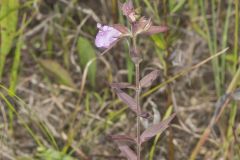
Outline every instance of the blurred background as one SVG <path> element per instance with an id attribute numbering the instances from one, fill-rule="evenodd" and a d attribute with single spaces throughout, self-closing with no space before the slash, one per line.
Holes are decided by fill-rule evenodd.
<path id="1" fill-rule="evenodd" d="M 115 134 L 125 134 L 134 136 L 136 131 L 135 116 L 117 97 L 108 85 L 112 82 L 125 82 L 134 83 L 134 66 L 129 57 L 128 41 L 124 40 L 119 43 L 104 56 L 99 56 L 100 51 L 94 45 L 94 40 L 97 33 L 96 23 L 109 24 L 119 23 L 129 26 L 126 19 L 119 10 L 119 0 L 0 0 L 0 135 L 0 160 L 77 160 L 108 160 L 125 159 L 120 154 L 116 144 L 108 136 Z M 143 111 L 148 111 L 152 116 L 148 119 L 142 119 L 142 129 L 146 128 L 152 124 L 156 123 L 173 113 L 178 114 L 167 131 L 143 145 L 143 159 L 150 160 L 204 160 L 240 160 L 240 92 L 238 88 L 240 83 L 239 54 L 239 0 L 133 0 L 134 5 L 143 16 L 151 18 L 155 25 L 166 25 L 170 28 L 168 32 L 148 37 L 140 37 L 137 42 L 143 58 L 141 65 L 141 73 L 142 77 L 154 69 L 158 69 L 162 72 L 156 82 L 152 86 L 142 91 L 141 102 Z M 132 91 L 127 92 L 133 96 Z"/>

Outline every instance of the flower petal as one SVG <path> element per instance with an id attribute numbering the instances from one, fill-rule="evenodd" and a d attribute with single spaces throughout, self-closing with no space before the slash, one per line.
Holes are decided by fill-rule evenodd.
<path id="1" fill-rule="evenodd" d="M 101 48 L 109 48 L 111 45 L 112 44 L 122 35 L 122 33 L 116 29 L 110 26 L 105 25 L 105 26 L 100 25 L 102 24 L 97 24 L 97 26 L 99 29 L 99 31 L 96 36 L 95 43 L 96 47 Z"/>

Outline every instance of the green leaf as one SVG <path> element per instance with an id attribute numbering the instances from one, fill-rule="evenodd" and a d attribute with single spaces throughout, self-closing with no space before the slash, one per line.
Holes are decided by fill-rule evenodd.
<path id="1" fill-rule="evenodd" d="M 164 40 L 163 36 L 159 35 L 152 35 L 151 38 L 154 42 L 157 47 L 162 50 L 165 50 L 166 48 L 166 42 Z"/>
<path id="2" fill-rule="evenodd" d="M 18 12 L 17 10 L 13 11 L 12 10 L 16 8 L 18 8 L 19 4 L 18 0 L 1 0 L 0 3 L 0 17 L 4 17 L 0 22 L 0 30 L 1 40 L 0 38 L 1 43 L 0 48 L 1 48 L 0 55 L 0 80 L 1 78 L 4 67 L 6 57 L 8 53 L 9 53 L 12 46 L 13 40 L 16 35 L 16 30 L 18 19 Z"/>
<path id="3" fill-rule="evenodd" d="M 91 60 L 96 58 L 95 51 L 92 45 L 88 39 L 81 37 L 78 40 L 77 47 L 80 61 L 80 65 L 83 67 L 86 67 L 87 63 Z M 96 61 L 93 61 L 89 67 L 88 72 L 88 78 L 90 82 L 90 83 L 93 87 L 95 86 L 96 76 L 96 72 L 97 66 Z"/>
<path id="4" fill-rule="evenodd" d="M 66 155 L 59 151 L 55 150 L 51 148 L 47 149 L 42 147 L 40 147 L 39 146 L 38 151 L 36 156 L 38 160 L 43 160 L 41 159 L 48 160 L 76 160 L 76 159 L 70 156 Z"/>
<path id="5" fill-rule="evenodd" d="M 61 84 L 74 88 L 76 88 L 76 87 L 68 71 L 65 69 L 58 63 L 52 60 L 39 60 L 39 63 L 42 67 L 47 73 L 47 74 L 53 78 L 55 78 L 56 81 Z"/>

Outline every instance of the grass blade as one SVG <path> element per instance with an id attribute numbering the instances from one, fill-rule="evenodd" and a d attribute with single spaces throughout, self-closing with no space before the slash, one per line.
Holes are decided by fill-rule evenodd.
<path id="1" fill-rule="evenodd" d="M 5 60 L 8 53 L 9 53 L 12 46 L 13 40 L 15 36 L 16 32 L 17 23 L 18 19 L 18 10 L 16 10 L 12 11 L 12 9 L 18 8 L 19 4 L 18 0 L 1 0 L 0 17 L 6 16 L 0 22 L 1 41 L 0 62 L 0 80 L 1 80 L 4 68 Z"/>
<path id="2" fill-rule="evenodd" d="M 23 43 L 23 32 L 25 24 L 26 16 L 24 16 L 22 23 L 23 28 L 20 29 L 19 37 L 17 41 L 14 57 L 13 64 L 11 71 L 10 78 L 10 89 L 14 94 L 15 92 L 17 81 L 18 72 L 20 63 L 21 54 L 21 50 Z"/>

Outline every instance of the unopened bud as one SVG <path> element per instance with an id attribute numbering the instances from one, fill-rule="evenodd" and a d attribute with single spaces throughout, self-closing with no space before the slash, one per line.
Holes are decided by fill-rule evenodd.
<path id="1" fill-rule="evenodd" d="M 138 16 L 137 15 L 133 6 L 132 0 L 130 0 L 128 1 L 123 4 L 122 4 L 121 8 L 123 13 L 123 15 L 125 15 L 131 23 L 137 22 L 136 21 Z"/>

